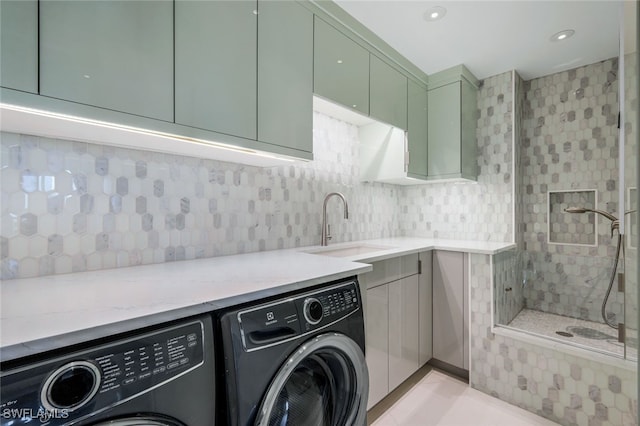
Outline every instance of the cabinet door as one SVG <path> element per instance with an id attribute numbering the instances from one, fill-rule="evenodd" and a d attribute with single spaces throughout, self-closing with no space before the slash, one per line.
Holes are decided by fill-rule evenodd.
<path id="1" fill-rule="evenodd" d="M 410 177 L 427 179 L 428 170 L 428 145 L 428 131 L 427 122 L 428 118 L 427 111 L 427 90 L 409 79 L 408 84 L 408 145 L 409 155 L 408 174 Z"/>
<path id="2" fill-rule="evenodd" d="M 432 251 L 420 253 L 421 272 L 418 276 L 419 282 L 419 320 L 418 324 L 419 338 L 419 365 L 421 366 L 428 362 L 432 357 L 433 353 L 433 312 L 432 279 Z"/>
<path id="3" fill-rule="evenodd" d="M 433 255 L 433 357 L 439 360 L 460 368 L 465 368 L 464 357 L 464 272 L 463 253 L 443 251 L 435 251 Z"/>
<path id="4" fill-rule="evenodd" d="M 461 124 L 460 120 L 461 108 L 461 87 L 459 81 L 433 89 L 428 92 L 428 170 L 430 176 L 460 175 L 461 171 Z"/>
<path id="5" fill-rule="evenodd" d="M 461 80 L 461 145 L 462 155 L 461 164 L 463 176 L 468 178 L 477 179 L 478 171 L 477 172 L 478 150 L 476 131 L 478 126 L 477 117 L 477 90 L 472 84 L 465 80 Z"/>
<path id="6" fill-rule="evenodd" d="M 0 5 L 0 86 L 33 93 L 38 93 L 38 0 L 1 0 Z"/>
<path id="7" fill-rule="evenodd" d="M 367 289 L 367 310 L 365 330 L 366 334 L 365 340 L 366 360 L 369 373 L 369 395 L 367 409 L 372 407 L 387 395 L 389 388 L 389 346 L 388 335 L 389 327 L 388 323 L 389 319 L 389 306 L 388 285 L 383 285 L 378 287 Z"/>
<path id="8" fill-rule="evenodd" d="M 418 274 L 388 284 L 389 292 L 389 391 L 393 390 L 415 372 L 419 367 L 419 291 Z"/>
<path id="9" fill-rule="evenodd" d="M 258 52 L 258 140 L 307 152 L 312 152 L 313 88 L 313 14 L 302 6 L 292 1 L 264 1 L 259 1 Z"/>
<path id="10" fill-rule="evenodd" d="M 367 115 L 369 114 L 369 52 L 362 47 L 316 16 L 314 22 L 314 93 Z"/>
<path id="11" fill-rule="evenodd" d="M 173 121 L 173 64 L 173 3 L 168 1 L 80 1 L 42 0 L 40 4 L 40 90 L 42 95 L 167 121 Z"/>
<path id="12" fill-rule="evenodd" d="M 175 2 L 176 16 L 175 28 L 176 60 L 176 123 L 255 140 L 257 136 L 257 0 L 209 1 L 179 0 Z"/>
<path id="13" fill-rule="evenodd" d="M 370 55 L 370 116 L 381 121 L 399 128 L 405 130 L 407 129 L 407 78 L 402 74 L 374 55 Z"/>

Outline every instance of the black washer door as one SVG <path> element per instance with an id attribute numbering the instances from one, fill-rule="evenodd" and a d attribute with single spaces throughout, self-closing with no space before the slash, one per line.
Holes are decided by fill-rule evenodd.
<path id="1" fill-rule="evenodd" d="M 366 421 L 366 404 L 369 390 L 368 375 L 364 355 L 358 345 L 351 339 L 344 335 L 336 333 L 329 333 L 317 336 L 301 345 L 280 369 L 268 389 L 256 418 L 256 426 L 323 426 L 364 425 Z"/>

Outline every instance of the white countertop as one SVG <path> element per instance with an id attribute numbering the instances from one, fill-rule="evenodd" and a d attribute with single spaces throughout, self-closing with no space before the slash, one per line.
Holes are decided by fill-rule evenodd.
<path id="1" fill-rule="evenodd" d="M 514 247 L 515 244 L 409 238 L 392 238 L 337 244 L 322 248 L 318 246 L 141 266 L 50 276 L 28 279 L 7 280 L 0 282 L 1 310 L 0 339 L 0 359 L 5 361 L 152 325 L 213 311 L 227 307 L 288 292 L 370 271 L 371 266 L 360 261 L 370 262 L 426 250 L 437 249 L 492 254 Z M 304 253 L 310 251 L 354 247 L 360 245 L 386 247 L 367 253 L 341 257 Z"/>

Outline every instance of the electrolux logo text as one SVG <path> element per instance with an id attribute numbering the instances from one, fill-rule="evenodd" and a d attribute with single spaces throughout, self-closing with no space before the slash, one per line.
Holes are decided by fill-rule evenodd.
<path id="1" fill-rule="evenodd" d="M 49 410 L 41 408 L 36 410 L 31 408 L 5 408 L 0 411 L 1 418 L 9 420 L 12 419 L 30 420 L 37 419 L 42 423 L 48 422 L 53 419 L 66 419 L 69 417 L 69 413 L 67 409 L 53 410 Z"/>

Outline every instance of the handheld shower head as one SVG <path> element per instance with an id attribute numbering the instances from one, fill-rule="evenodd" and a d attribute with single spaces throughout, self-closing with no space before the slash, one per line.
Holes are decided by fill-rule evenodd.
<path id="1" fill-rule="evenodd" d="M 565 209 L 565 212 L 570 213 L 586 213 L 588 210 L 586 208 L 578 207 L 570 207 Z"/>
<path id="2" fill-rule="evenodd" d="M 613 222 L 617 221 L 619 219 L 618 218 L 609 213 L 605 211 L 595 209 L 591 209 L 582 207 L 570 207 L 565 209 L 565 212 L 570 213 L 585 213 L 589 212 L 596 213 L 605 217 Z"/>

